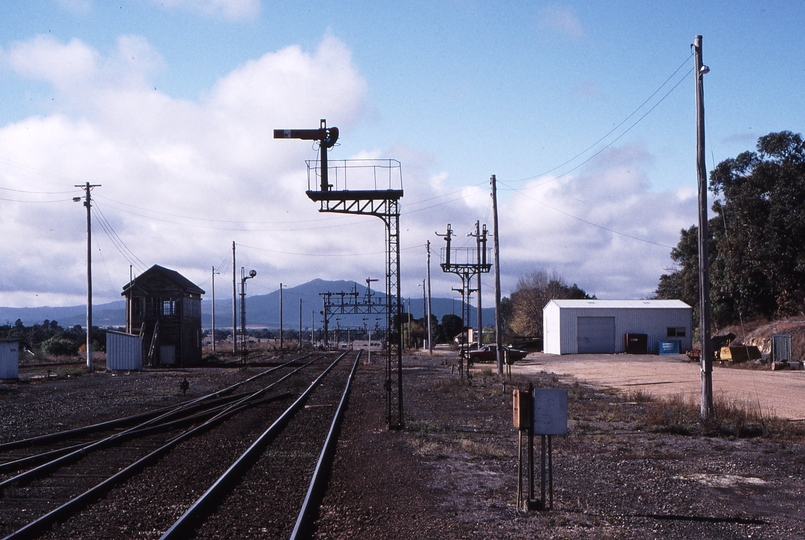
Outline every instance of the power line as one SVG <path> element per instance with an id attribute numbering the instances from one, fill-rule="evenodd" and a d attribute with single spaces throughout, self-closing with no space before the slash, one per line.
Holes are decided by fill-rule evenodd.
<path id="1" fill-rule="evenodd" d="M 510 189 L 517 192 L 523 196 L 528 198 L 538 203 L 539 204 L 566 216 L 591 226 L 622 236 L 642 242 L 666 248 L 673 249 L 674 247 L 631 235 L 597 224 L 556 208 L 541 201 L 529 195 L 522 190 L 507 186 Z M 501 183 L 498 179 L 498 183 Z"/>
<path id="2" fill-rule="evenodd" d="M 95 205 L 92 207 L 95 213 L 98 222 L 112 243 L 128 262 L 137 268 L 140 272 L 144 272 L 149 267 L 140 259 L 134 253 L 117 234 L 111 224 L 106 218 L 96 201 Z"/>

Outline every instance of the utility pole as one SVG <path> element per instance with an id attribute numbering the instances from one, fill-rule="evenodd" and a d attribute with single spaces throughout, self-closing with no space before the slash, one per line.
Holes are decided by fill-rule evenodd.
<path id="1" fill-rule="evenodd" d="M 427 256 L 427 321 L 428 343 L 429 354 L 431 357 L 433 353 L 432 336 L 431 307 L 431 285 L 430 262 L 430 242 L 428 239 L 426 244 Z"/>
<path id="2" fill-rule="evenodd" d="M 279 290 L 279 317 L 280 331 L 279 329 L 280 337 L 280 351 L 283 347 L 283 285 L 284 284 L 280 283 Z"/>
<path id="3" fill-rule="evenodd" d="M 91 190 L 95 187 L 100 187 L 100 185 L 93 185 L 86 181 L 85 185 L 75 185 L 75 187 L 85 189 L 85 198 L 84 205 L 87 211 L 87 322 L 86 345 L 86 365 L 88 371 L 93 371 L 92 331 L 92 285 L 91 256 L 92 252 L 91 245 Z M 73 201 L 78 203 L 82 198 L 74 196 Z"/>
<path id="4" fill-rule="evenodd" d="M 302 317 L 303 301 L 301 297 L 299 300 L 299 330 L 298 347 L 301 351 L 302 345 Z"/>
<path id="5" fill-rule="evenodd" d="M 232 336 L 233 341 L 232 350 L 233 356 L 237 354 L 237 302 L 236 271 L 236 245 L 234 240 L 232 243 L 232 331 L 233 329 Z"/>
<path id="6" fill-rule="evenodd" d="M 712 368 L 712 349 L 710 325 L 710 282 L 709 275 L 707 185 L 705 155 L 704 108 L 703 87 L 703 77 L 710 69 L 702 63 L 702 35 L 697 35 L 694 41 L 695 87 L 697 148 L 696 164 L 697 168 L 699 224 L 698 230 L 699 272 L 700 339 L 701 343 L 701 418 L 706 419 L 713 413 Z"/>
<path id="7" fill-rule="evenodd" d="M 494 174 L 490 178 L 493 215 L 493 224 L 494 230 L 493 234 L 494 254 L 495 282 L 495 328 L 498 374 L 503 374 L 502 328 L 501 313 L 501 294 L 500 273 L 499 250 L 499 232 L 496 191 L 496 178 Z"/>
<path id="8" fill-rule="evenodd" d="M 215 284 L 214 277 L 217 273 L 214 266 L 212 266 L 212 275 L 211 273 L 212 281 L 212 333 L 211 331 L 212 339 L 212 351 L 214 355 L 216 352 L 215 325 Z"/>
<path id="9" fill-rule="evenodd" d="M 127 318 L 126 333 L 132 334 L 132 324 L 133 306 L 132 297 L 127 300 Z M 133 279 L 133 265 L 130 264 L 130 275 L 129 290 L 132 291 Z"/>

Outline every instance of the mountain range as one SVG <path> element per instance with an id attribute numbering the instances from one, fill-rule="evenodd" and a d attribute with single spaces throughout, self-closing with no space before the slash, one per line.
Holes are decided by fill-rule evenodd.
<path id="1" fill-rule="evenodd" d="M 365 298 L 366 286 L 348 281 L 329 281 L 316 279 L 304 284 L 282 290 L 282 317 L 283 327 L 289 329 L 299 329 L 301 312 L 301 328 L 310 328 L 312 318 L 315 313 L 315 327 L 321 327 L 323 304 L 321 294 L 329 292 L 337 295 L 357 292 L 360 298 Z M 44 320 L 55 321 L 64 328 L 86 324 L 86 305 L 63 307 L 30 307 L 22 308 L 0 307 L 0 324 L 14 324 L 18 318 L 25 325 L 41 324 Z M 246 296 L 246 319 L 249 327 L 280 328 L 280 293 L 279 289 L 264 295 Z M 93 305 L 93 326 L 104 327 L 125 327 L 125 299 L 108 303 Z M 359 315 L 338 315 L 331 318 L 330 324 L 343 327 L 362 328 L 364 324 L 384 326 L 384 315 L 363 316 Z M 232 296 L 219 293 L 215 301 L 215 328 L 232 328 Z M 449 314 L 461 315 L 461 300 L 448 298 L 431 298 L 431 312 L 440 321 L 443 316 Z M 423 317 L 425 302 L 422 296 L 418 298 L 403 298 L 405 311 L 410 310 L 412 317 L 418 319 Z M 209 292 L 202 302 L 202 325 L 206 328 L 212 327 L 212 303 Z M 483 308 L 482 313 L 484 326 L 490 326 L 494 320 L 494 308 Z M 470 324 L 476 324 L 477 308 L 470 306 Z M 372 295 L 376 298 L 385 298 L 385 293 L 372 289 Z M 237 308 L 240 313 L 240 297 Z"/>

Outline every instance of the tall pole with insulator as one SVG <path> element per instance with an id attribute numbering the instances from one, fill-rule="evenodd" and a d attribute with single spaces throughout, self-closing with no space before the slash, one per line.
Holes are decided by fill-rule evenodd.
<path id="1" fill-rule="evenodd" d="M 87 302 L 86 319 L 87 323 L 86 342 L 86 365 L 88 372 L 93 370 L 92 326 L 92 259 L 91 255 L 92 251 L 91 244 L 91 189 L 101 185 L 93 185 L 87 182 L 83 185 L 75 185 L 75 187 L 85 189 L 85 199 L 84 204 L 87 214 L 86 220 L 87 224 Z M 73 202 L 79 202 L 82 198 L 74 197 Z"/>
<path id="2" fill-rule="evenodd" d="M 704 107 L 703 94 L 703 77 L 710 69 L 702 63 L 702 36 L 697 35 L 694 42 L 695 81 L 696 123 L 697 145 L 696 165 L 697 169 L 699 222 L 698 233 L 699 273 L 700 340 L 701 344 L 701 403 L 700 414 L 703 419 L 710 417 L 713 411 L 712 368 L 713 353 L 712 349 L 710 325 L 710 288 L 708 242 L 709 237 L 708 226 L 708 205 L 705 154 Z"/>

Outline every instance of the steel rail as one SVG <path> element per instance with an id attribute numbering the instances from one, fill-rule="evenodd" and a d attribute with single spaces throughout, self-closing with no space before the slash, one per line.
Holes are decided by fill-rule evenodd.
<path id="1" fill-rule="evenodd" d="M 161 536 L 159 540 L 187 539 L 198 526 L 224 498 L 227 493 L 237 484 L 245 473 L 256 461 L 275 437 L 285 426 L 291 417 L 305 402 L 314 389 L 319 385 L 322 380 L 348 352 L 344 352 L 335 359 L 325 371 L 320 374 L 298 398 L 283 413 L 213 484 L 196 502 L 192 504 L 178 520 Z"/>
<path id="2" fill-rule="evenodd" d="M 245 408 L 245 399 L 239 402 L 232 404 L 225 410 L 219 413 L 202 424 L 175 437 L 162 446 L 72 499 L 7 536 L 3 540 L 14 540 L 35 538 L 55 524 L 65 520 L 87 505 L 95 501 L 112 488 L 133 476 L 147 466 L 155 462 L 181 442 L 189 438 L 209 429 Z M 251 394 L 256 398 L 260 397 L 269 389 L 275 386 L 313 363 L 321 357 L 313 359 L 287 374 L 267 387 Z M 266 398 L 260 400 L 275 400 L 290 396 L 285 393 L 280 395 Z M 334 363 L 323 373 L 326 374 L 333 367 Z M 320 375 L 316 380 L 320 380 L 324 375 Z"/>
<path id="3" fill-rule="evenodd" d="M 227 392 L 247 382 L 257 379 L 299 360 L 293 360 L 240 382 L 225 389 L 196 399 L 191 402 L 182 404 L 176 409 L 168 411 L 159 416 L 148 420 L 140 424 L 109 436 L 86 444 L 73 446 L 68 453 L 62 453 L 53 459 L 36 467 L 0 482 L 0 495 L 6 487 L 28 481 L 45 475 L 51 471 L 82 458 L 93 451 L 104 449 L 123 442 L 141 434 L 145 428 L 156 425 L 163 421 L 173 417 L 181 411 L 223 392 Z M 233 402 L 236 405 L 257 397 L 253 392 Z M 302 368 L 298 368 L 278 381 L 280 382 Z M 273 387 L 272 385 L 257 392 L 261 393 Z M 309 361 L 305 366 L 314 361 Z"/>
<path id="4" fill-rule="evenodd" d="M 222 389 L 179 404 L 165 407 L 146 412 L 81 427 L 8 442 L 0 443 L 0 452 L 28 446 L 32 446 L 71 438 L 77 435 L 81 435 L 98 431 L 106 431 L 137 422 L 143 419 L 147 420 L 169 412 L 183 409 L 211 399 L 229 394 L 239 387 L 310 356 L 311 352 L 306 355 L 293 359 Z"/>
<path id="5" fill-rule="evenodd" d="M 119 437 L 115 438 L 115 442 L 121 442 L 152 433 L 157 432 L 161 429 L 169 429 L 173 426 L 195 421 L 200 418 L 205 418 L 225 407 L 230 403 L 243 397 L 243 393 L 216 399 L 221 401 L 210 401 L 179 410 L 174 409 L 166 410 L 166 414 L 160 415 L 162 422 L 152 425 L 141 424 L 123 432 L 118 433 Z M 86 441 L 55 449 L 45 451 L 5 462 L 0 464 L 0 473 L 17 470 L 66 455 L 103 439 L 97 439 L 93 441 Z M 178 417 L 178 419 L 167 421 L 172 417 Z M 188 415 L 182 417 L 183 413 Z"/>
<path id="6" fill-rule="evenodd" d="M 348 378 L 347 383 L 332 422 L 326 439 L 319 457 L 304 501 L 291 536 L 291 540 L 296 540 L 309 537 L 311 521 L 310 520 L 314 511 L 318 510 L 322 499 L 333 458 L 336 450 L 336 444 L 349 396 L 351 387 L 361 354 L 359 351 L 354 362 Z"/>

